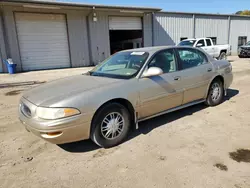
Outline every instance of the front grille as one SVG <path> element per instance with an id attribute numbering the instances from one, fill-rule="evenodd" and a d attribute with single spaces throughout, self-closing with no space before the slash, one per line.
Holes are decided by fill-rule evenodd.
<path id="1" fill-rule="evenodd" d="M 31 111 L 29 107 L 23 103 L 22 102 L 20 106 L 21 110 L 21 111 L 25 116 L 30 117 L 31 117 Z"/>
<path id="2" fill-rule="evenodd" d="M 250 48 L 246 47 L 242 47 L 242 49 L 241 47 L 242 51 L 250 51 Z"/>

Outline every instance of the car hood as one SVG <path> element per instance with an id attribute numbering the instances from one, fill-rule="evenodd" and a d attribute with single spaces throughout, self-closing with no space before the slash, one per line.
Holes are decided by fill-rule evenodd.
<path id="1" fill-rule="evenodd" d="M 250 49 L 250 46 L 248 45 L 244 45 L 239 47 L 246 49 Z"/>
<path id="2" fill-rule="evenodd" d="M 103 77 L 99 77 L 83 75 L 76 75 L 78 76 L 73 76 L 53 81 L 34 88 L 30 90 L 23 95 L 23 97 L 32 103 L 38 106 L 43 106 L 44 102 L 45 103 L 47 104 L 44 106 L 49 106 L 48 101 L 50 101 L 54 103 L 64 99 L 66 97 L 71 97 L 82 92 L 87 91 L 94 90 L 92 89 L 108 86 L 111 84 L 121 81 L 120 79 L 116 79 Z"/>

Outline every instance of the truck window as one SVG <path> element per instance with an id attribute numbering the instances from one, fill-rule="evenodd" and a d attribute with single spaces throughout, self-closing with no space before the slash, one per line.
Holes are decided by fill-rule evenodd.
<path id="1" fill-rule="evenodd" d="M 210 39 L 206 39 L 207 46 L 212 46 L 211 40 Z"/>
<path id="2" fill-rule="evenodd" d="M 198 41 L 196 46 L 200 47 L 204 47 L 205 46 L 205 42 L 204 39 L 202 39 Z M 198 44 L 201 44 L 201 46 L 198 46 Z"/>
<path id="3" fill-rule="evenodd" d="M 208 37 L 206 38 L 210 38 L 213 42 L 214 45 L 218 44 L 217 43 L 217 37 Z"/>
<path id="4" fill-rule="evenodd" d="M 195 44 L 196 40 L 185 40 L 181 42 L 177 45 L 180 46 L 193 46 Z"/>

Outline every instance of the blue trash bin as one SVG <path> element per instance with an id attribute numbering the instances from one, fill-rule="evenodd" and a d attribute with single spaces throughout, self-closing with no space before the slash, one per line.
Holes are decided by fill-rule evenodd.
<path id="1" fill-rule="evenodd" d="M 16 72 L 16 68 L 17 64 L 9 64 L 7 60 L 4 62 L 6 63 L 9 74 L 15 74 Z"/>

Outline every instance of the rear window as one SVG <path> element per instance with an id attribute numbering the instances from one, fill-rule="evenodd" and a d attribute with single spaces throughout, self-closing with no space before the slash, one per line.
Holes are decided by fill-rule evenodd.
<path id="1" fill-rule="evenodd" d="M 193 46 L 195 44 L 196 40 L 183 40 L 185 41 L 181 41 L 178 46 Z"/>
<path id="2" fill-rule="evenodd" d="M 206 39 L 207 46 L 212 46 L 211 41 L 210 39 Z"/>

